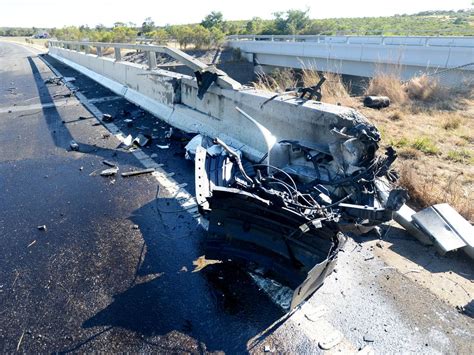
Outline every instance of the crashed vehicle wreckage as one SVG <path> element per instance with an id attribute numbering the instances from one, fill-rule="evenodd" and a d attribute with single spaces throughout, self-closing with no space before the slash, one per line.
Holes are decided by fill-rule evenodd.
<path id="1" fill-rule="evenodd" d="M 258 162 L 252 162 L 237 149 L 229 146 L 219 138 L 196 136 L 187 146 L 187 155 L 195 158 L 196 199 L 201 213 L 209 222 L 206 246 L 206 257 L 228 259 L 246 266 L 265 270 L 265 276 L 291 287 L 294 291 L 291 308 L 295 307 L 314 293 L 322 284 L 326 276 L 333 271 L 338 253 L 346 241 L 348 233 L 364 234 L 374 229 L 378 233 L 377 225 L 391 220 L 394 213 L 405 203 L 407 196 L 405 190 L 393 186 L 398 176 L 389 168 L 396 158 L 396 152 L 389 147 L 383 155 L 377 155 L 380 132 L 361 115 L 349 118 L 341 116 L 339 121 L 327 133 L 328 141 L 324 143 L 287 140 L 275 141 L 275 137 L 268 130 L 239 108 L 236 108 L 243 116 L 252 121 L 267 143 L 268 151 Z M 382 195 L 378 186 L 387 186 Z"/>

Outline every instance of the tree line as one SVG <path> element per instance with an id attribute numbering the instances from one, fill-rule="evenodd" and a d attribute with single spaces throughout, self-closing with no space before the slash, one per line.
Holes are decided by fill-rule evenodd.
<path id="1" fill-rule="evenodd" d="M 62 40 L 84 40 L 102 42 L 132 42 L 139 38 L 145 38 L 159 44 L 165 44 L 175 40 L 184 49 L 191 46 L 195 48 L 204 48 L 218 46 L 224 41 L 227 35 L 243 34 L 268 35 L 295 35 L 300 34 L 309 35 L 313 34 L 334 35 L 338 34 L 347 35 L 474 35 L 474 10 L 444 11 L 427 11 L 412 15 L 398 15 L 386 17 L 349 18 L 309 19 L 308 9 L 304 10 L 291 9 L 284 12 L 273 13 L 273 19 L 267 20 L 256 17 L 249 20 L 235 21 L 226 21 L 221 12 L 213 11 L 197 24 L 157 26 L 149 16 L 140 26 L 132 23 L 116 22 L 111 28 L 100 25 L 91 28 L 86 26 L 45 29 L 52 36 Z M 0 36 L 31 36 L 38 31 L 34 28 L 0 28 Z"/>

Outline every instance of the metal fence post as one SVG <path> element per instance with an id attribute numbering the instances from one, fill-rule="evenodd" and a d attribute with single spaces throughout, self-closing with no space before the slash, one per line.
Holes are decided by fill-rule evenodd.
<path id="1" fill-rule="evenodd" d="M 98 46 L 96 48 L 97 55 L 98 57 L 102 57 L 102 47 Z"/>

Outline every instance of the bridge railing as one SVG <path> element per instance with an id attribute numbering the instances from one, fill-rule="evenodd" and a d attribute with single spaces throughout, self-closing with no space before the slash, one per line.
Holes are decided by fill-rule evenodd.
<path id="1" fill-rule="evenodd" d="M 90 42 L 88 41 L 71 41 L 51 40 L 48 42 L 50 47 L 70 50 L 86 54 L 91 54 L 91 49 L 95 48 L 97 57 L 103 57 L 105 48 L 114 48 L 114 53 L 115 61 L 122 61 L 122 56 L 121 49 L 126 49 L 138 51 L 146 53 L 147 63 L 150 70 L 157 66 L 157 62 L 156 53 L 164 54 L 168 55 L 177 61 L 189 67 L 195 72 L 208 70 L 209 66 L 184 52 L 178 49 L 162 45 L 141 44 L 119 43 Z M 216 80 L 219 85 L 224 88 L 238 88 L 242 85 L 222 72 Z"/>
<path id="2" fill-rule="evenodd" d="M 52 47 L 62 48 L 90 54 L 91 50 L 95 48 L 96 55 L 100 57 L 104 56 L 104 48 L 114 48 L 114 56 L 116 61 L 121 61 L 122 59 L 121 49 L 126 49 L 138 51 L 146 53 L 147 60 L 149 68 L 153 68 L 157 66 L 156 55 L 151 55 L 157 53 L 166 54 L 170 56 L 181 63 L 186 65 L 195 71 L 203 70 L 207 68 L 207 65 L 178 49 L 169 47 L 162 45 L 138 44 L 122 43 L 108 43 L 100 42 L 78 41 L 73 41 L 49 40 L 49 46 Z"/>
<path id="3" fill-rule="evenodd" d="M 474 36 L 339 36 L 317 35 L 229 35 L 226 40 L 233 41 L 258 41 L 293 42 L 303 42 L 329 44 L 355 44 L 380 45 L 409 46 L 464 47 L 474 47 Z"/>

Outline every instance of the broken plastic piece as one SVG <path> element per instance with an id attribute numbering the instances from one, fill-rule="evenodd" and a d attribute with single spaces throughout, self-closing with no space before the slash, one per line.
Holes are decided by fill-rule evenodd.
<path id="1" fill-rule="evenodd" d="M 78 143 L 73 140 L 71 140 L 70 145 L 71 150 L 75 151 L 79 151 L 79 147 Z"/>

